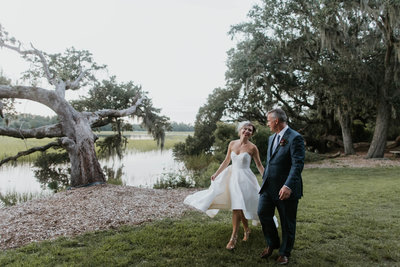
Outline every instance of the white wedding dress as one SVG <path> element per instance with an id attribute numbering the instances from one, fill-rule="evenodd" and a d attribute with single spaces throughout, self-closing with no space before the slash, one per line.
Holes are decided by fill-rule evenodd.
<path id="1" fill-rule="evenodd" d="M 209 189 L 197 192 L 185 198 L 184 203 L 204 212 L 210 217 L 214 217 L 220 209 L 242 210 L 247 220 L 248 219 L 259 221 L 257 213 L 260 186 L 254 174 L 250 169 L 250 165 L 252 157 L 249 153 L 245 152 L 238 155 L 231 151 L 231 156 L 232 164 L 222 171 L 211 184 Z"/>

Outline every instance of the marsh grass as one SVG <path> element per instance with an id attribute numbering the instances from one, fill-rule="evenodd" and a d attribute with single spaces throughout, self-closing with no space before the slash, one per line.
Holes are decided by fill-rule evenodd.
<path id="1" fill-rule="evenodd" d="M 35 139 L 20 139 L 4 136 L 0 136 L 0 160 L 11 156 L 15 156 L 18 152 L 27 150 L 33 147 L 43 146 L 49 143 L 54 141 L 55 139 L 51 138 Z M 16 161 L 21 162 L 33 162 L 38 157 L 40 152 L 36 152 L 26 156 L 21 157 Z"/>
<path id="2" fill-rule="evenodd" d="M 361 169 L 344 168 L 340 169 L 308 169 L 303 172 L 305 191 L 299 205 L 296 241 L 289 266 L 400 266 L 400 229 L 398 225 L 400 218 L 400 185 L 399 168 L 387 168 Z M 71 238 L 60 238 L 54 241 L 35 243 L 16 249 L 0 252 L 0 266 L 187 266 L 276 266 L 274 259 L 277 255 L 276 250 L 269 260 L 260 259 L 258 255 L 265 246 L 260 226 L 251 226 L 252 231 L 249 242 L 239 241 L 236 249 L 232 252 L 226 250 L 225 246 L 229 239 L 231 231 L 231 212 L 222 210 L 213 220 L 198 212 L 192 211 L 179 218 L 162 220 L 138 226 L 126 226 L 113 230 L 90 233 Z M 239 239 L 244 234 L 241 228 Z"/>
<path id="3" fill-rule="evenodd" d="M 4 136 L 0 136 L 0 160 L 11 156 L 15 156 L 19 151 L 23 151 L 27 150 L 32 147 L 43 146 L 49 143 L 54 141 L 55 139 L 46 138 L 40 139 L 23 139 L 25 140 Z M 160 148 L 155 140 L 151 139 L 128 139 L 127 150 L 135 150 L 143 152 L 148 151 L 155 150 Z M 175 143 L 183 141 L 189 135 L 193 132 L 168 132 L 166 135 L 164 149 L 171 149 Z M 19 162 L 32 162 L 38 158 L 40 152 L 35 152 L 35 153 L 22 157 L 17 160 Z M 143 135 L 146 133 L 128 132 L 125 134 L 134 136 L 139 134 Z M 111 134 L 110 132 L 102 132 L 98 135 L 103 136 Z M 50 149 L 51 152 L 55 150 Z"/>
<path id="4" fill-rule="evenodd" d="M 145 133 L 142 133 L 132 132 L 132 138 L 128 140 L 127 149 L 142 151 L 142 152 L 160 149 L 160 147 L 157 143 L 157 141 L 153 140 L 150 136 L 149 138 L 151 139 L 135 139 L 135 135 L 139 135 L 139 134 L 143 135 Z M 175 144 L 179 142 L 183 142 L 187 136 L 193 134 L 192 132 L 167 132 L 165 138 L 164 149 L 172 149 Z M 126 133 L 130 135 L 131 132 Z"/>

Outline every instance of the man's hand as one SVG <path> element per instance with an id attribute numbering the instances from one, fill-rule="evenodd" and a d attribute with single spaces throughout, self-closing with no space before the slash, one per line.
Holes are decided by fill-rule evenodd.
<path id="1" fill-rule="evenodd" d="M 284 185 L 280 190 L 279 193 L 279 199 L 282 200 L 288 199 L 290 197 L 292 190 L 288 187 Z"/>

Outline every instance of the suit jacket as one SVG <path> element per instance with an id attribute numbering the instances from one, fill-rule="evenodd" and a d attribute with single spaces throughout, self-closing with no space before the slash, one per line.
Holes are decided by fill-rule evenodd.
<path id="1" fill-rule="evenodd" d="M 263 175 L 263 181 L 261 186 L 260 193 L 264 191 L 268 192 L 274 199 L 279 199 L 279 192 L 283 185 L 288 186 L 292 191 L 291 195 L 289 199 L 300 199 L 303 194 L 303 188 L 301 172 L 302 172 L 304 166 L 305 150 L 305 146 L 303 138 L 299 133 L 288 127 L 275 151 L 271 153 L 273 142 L 277 134 L 274 134 L 269 137 L 268 146 L 266 166 Z"/>

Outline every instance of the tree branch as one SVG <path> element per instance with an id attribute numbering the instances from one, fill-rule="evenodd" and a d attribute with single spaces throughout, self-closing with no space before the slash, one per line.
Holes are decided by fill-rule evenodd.
<path id="1" fill-rule="evenodd" d="M 21 44 L 22 43 L 18 42 L 19 46 L 15 45 L 7 44 L 4 40 L 0 40 L 0 47 L 4 47 L 17 52 L 18 53 L 23 56 L 31 55 L 35 55 L 38 56 L 43 66 L 44 72 L 46 77 L 50 84 L 55 85 L 55 80 L 50 73 L 48 65 L 46 60 L 42 52 L 39 50 L 33 47 L 31 43 L 32 50 L 25 50 L 21 49 Z"/>
<path id="2" fill-rule="evenodd" d="M 18 129 L 6 127 L 0 127 L 0 135 L 23 139 L 28 138 L 35 138 L 39 139 L 49 137 L 47 138 L 61 137 L 63 136 L 61 124 L 55 124 L 53 125 L 49 125 L 36 128 L 32 129 Z"/>
<path id="3" fill-rule="evenodd" d="M 38 56 L 40 59 L 40 60 L 42 63 L 45 75 L 50 84 L 55 85 L 56 85 L 56 80 L 54 76 L 50 74 L 50 72 L 48 64 L 42 52 L 43 51 L 41 51 L 37 49 L 31 44 L 31 46 L 33 49 L 33 54 Z"/>
<path id="4" fill-rule="evenodd" d="M 306 116 L 302 116 L 296 111 L 294 111 L 290 104 L 282 98 L 280 94 L 276 92 L 272 92 L 272 93 L 285 107 L 290 116 L 291 116 L 300 120 L 306 121 L 307 123 L 311 123 L 311 120 Z"/>
<path id="5" fill-rule="evenodd" d="M 120 110 L 106 109 L 94 112 L 84 112 L 88 119 L 90 124 L 94 125 L 103 118 L 108 117 L 114 117 L 114 118 L 118 117 L 122 117 L 126 116 L 131 115 L 135 112 L 137 108 L 141 103 L 143 101 L 143 97 L 138 98 L 140 97 L 137 96 L 134 100 L 135 104 L 129 108 L 122 110 Z"/>
<path id="6" fill-rule="evenodd" d="M 91 128 L 95 128 L 104 126 L 112 122 L 112 118 L 107 118 L 103 119 L 100 119 L 91 124 Z"/>
<path id="7" fill-rule="evenodd" d="M 38 147 L 34 147 L 29 149 L 25 151 L 18 152 L 17 155 L 10 157 L 4 159 L 0 161 L 0 166 L 10 161 L 14 160 L 14 161 L 20 157 L 28 155 L 38 151 L 45 151 L 50 148 L 53 147 L 60 147 L 61 145 L 59 139 L 58 141 L 52 142 L 44 146 Z"/>
<path id="8" fill-rule="evenodd" d="M 18 85 L 16 86 L 4 85 L 0 85 L 0 98 L 9 98 L 26 99 L 34 101 L 43 104 L 47 106 L 52 110 L 56 111 L 61 104 L 61 101 L 66 101 L 62 97 L 58 97 L 57 92 L 33 86 L 22 86 Z"/>
<path id="9" fill-rule="evenodd" d="M 79 76 L 72 82 L 68 81 L 66 83 L 66 89 L 75 89 L 79 88 L 79 83 L 83 78 L 85 75 L 89 70 L 85 70 L 83 71 L 81 67 L 80 72 Z"/>

